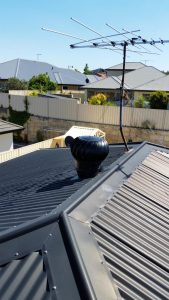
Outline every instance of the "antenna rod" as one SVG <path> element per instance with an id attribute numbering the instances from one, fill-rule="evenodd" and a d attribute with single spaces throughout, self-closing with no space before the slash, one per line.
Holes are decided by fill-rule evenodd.
<path id="1" fill-rule="evenodd" d="M 123 67 L 121 83 L 120 90 L 120 130 L 121 136 L 122 138 L 127 151 L 129 151 L 129 149 L 126 142 L 123 132 L 122 118 L 123 106 L 124 89 L 124 82 L 125 70 L 126 56 L 126 52 L 127 44 L 128 43 L 124 42 L 123 49 Z"/>
<path id="2" fill-rule="evenodd" d="M 103 38 L 103 35 L 96 31 L 91 28 L 83 23 L 71 17 L 71 20 L 77 23 L 86 28 L 92 32 L 96 33 L 97 35 L 101 37 L 101 38 Z M 110 41 L 106 36 L 106 41 L 107 39 L 110 43 Z M 103 44 L 105 41 L 102 39 L 102 40 Z M 116 48 L 117 50 L 120 48 Z M 115 51 L 113 52 L 117 52 L 117 53 L 119 52 Z"/>
<path id="3" fill-rule="evenodd" d="M 119 33 L 121 32 L 110 25 L 111 24 L 106 23 L 106 27 L 107 26 L 113 30 L 118 33 Z M 128 37 L 123 33 L 122 35 L 126 38 L 128 39 Z M 139 49 L 141 47 L 139 47 L 135 45 L 134 46 Z"/>
<path id="4" fill-rule="evenodd" d="M 47 31 L 59 34 L 65 36 L 71 37 L 82 41 L 83 42 L 88 42 L 88 40 L 85 40 L 79 37 L 75 36 L 65 33 L 53 30 L 45 28 L 42 27 L 41 29 L 45 31 Z"/>

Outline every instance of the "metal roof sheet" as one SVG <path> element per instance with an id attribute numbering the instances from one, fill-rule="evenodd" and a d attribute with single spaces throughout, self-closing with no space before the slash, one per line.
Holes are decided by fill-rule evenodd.
<path id="1" fill-rule="evenodd" d="M 157 151 L 152 153 L 145 159 L 131 176 L 114 195 L 92 220 L 91 227 L 96 239 L 105 258 L 108 267 L 112 275 L 112 279 L 117 285 L 120 291 L 121 295 L 124 299 L 149 299 L 153 300 L 168 299 L 169 295 L 169 289 L 168 285 L 169 279 L 169 223 L 168 219 L 169 215 L 169 199 L 168 195 L 169 185 L 169 155 Z"/>
<path id="2" fill-rule="evenodd" d="M 165 75 L 167 76 L 164 76 L 160 78 L 149 81 L 149 82 L 137 87 L 136 90 L 151 91 L 169 91 L 169 75 Z"/>
<path id="3" fill-rule="evenodd" d="M 124 82 L 133 89 L 137 88 L 139 86 L 143 85 L 152 80 L 153 80 L 157 79 L 161 77 L 165 77 L 166 75 L 157 69 L 153 67 L 149 66 L 145 66 L 145 67 L 140 68 L 136 70 L 126 73 L 125 76 Z M 117 78 L 121 79 L 121 75 Z"/>
<path id="4" fill-rule="evenodd" d="M 105 89 L 109 90 L 120 89 L 121 82 L 118 77 L 112 76 L 113 77 L 108 77 L 92 83 L 90 85 L 90 83 L 82 87 L 85 89 Z M 126 89 L 129 88 L 126 84 L 124 86 Z"/>
<path id="5" fill-rule="evenodd" d="M 24 127 L 13 123 L 8 122 L 1 119 L 0 120 L 0 134 L 3 134 L 16 131 L 24 129 L 22 128 Z"/>
<path id="6" fill-rule="evenodd" d="M 47 291 L 47 278 L 46 273 L 43 266 L 43 262 L 42 255 L 39 254 L 39 252 L 33 252 L 21 259 L 17 259 L 13 260 L 6 264 L 0 267 L 0 298 L 6 300 L 15 299 L 19 300 L 26 299 L 30 299 L 34 300 L 39 299 L 44 299 L 46 300 L 51 299 L 50 294 L 48 289 Z"/>
<path id="7" fill-rule="evenodd" d="M 43 73 L 47 73 L 52 81 L 53 81 L 59 84 L 79 85 L 81 86 L 85 84 L 86 84 L 86 79 L 89 79 L 89 83 L 100 79 L 100 77 L 91 75 L 91 77 L 87 75 L 81 73 L 70 69 L 66 69 L 54 66 L 48 63 L 43 62 L 39 61 L 34 61 L 23 59 L 13 59 L 15 60 L 8 61 L 0 64 L 0 78 L 7 79 L 13 77 L 15 77 L 21 80 L 28 80 L 34 76 L 36 76 Z"/>
<path id="8" fill-rule="evenodd" d="M 140 62 L 126 62 L 126 69 L 129 70 L 135 70 L 143 67 L 146 66 L 146 65 Z M 107 70 L 122 70 L 123 68 L 123 64 L 121 63 L 119 64 L 118 64 L 108 68 L 105 69 Z"/>
<path id="9" fill-rule="evenodd" d="M 44 150 L 40 150 L 6 162 L 1 164 L 0 165 L 0 177 L 4 179 L 0 183 L 0 232 L 6 229 L 36 218 L 49 213 L 63 202 L 74 193 L 87 183 L 91 179 L 80 180 L 77 175 L 74 165 L 74 161 L 69 149 L 48 149 Z M 102 166 L 106 166 L 113 162 L 124 153 L 125 148 L 122 144 L 121 146 L 110 146 L 110 151 L 108 156 Z"/>

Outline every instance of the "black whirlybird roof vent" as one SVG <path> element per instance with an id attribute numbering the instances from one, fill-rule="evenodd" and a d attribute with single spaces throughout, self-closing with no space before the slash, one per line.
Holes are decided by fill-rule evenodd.
<path id="1" fill-rule="evenodd" d="M 106 140 L 103 139 L 99 137 L 93 136 L 84 136 L 76 137 L 75 139 L 71 138 L 73 137 L 67 136 L 65 140 L 66 145 L 70 147 L 71 151 L 72 154 L 75 160 L 76 168 L 79 177 L 82 178 L 88 178 L 96 176 L 99 171 L 102 162 L 107 156 L 109 152 L 109 146 Z"/>

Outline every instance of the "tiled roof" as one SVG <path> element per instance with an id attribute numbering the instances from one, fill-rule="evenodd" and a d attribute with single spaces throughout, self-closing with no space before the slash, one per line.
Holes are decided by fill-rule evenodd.
<path id="1" fill-rule="evenodd" d="M 22 126 L 8 122 L 1 119 L 0 120 L 0 134 L 3 134 L 16 131 L 24 129 L 23 128 L 23 126 Z"/>

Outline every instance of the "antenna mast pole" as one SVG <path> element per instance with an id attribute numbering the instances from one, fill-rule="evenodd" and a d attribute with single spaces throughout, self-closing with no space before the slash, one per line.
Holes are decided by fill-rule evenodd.
<path id="1" fill-rule="evenodd" d="M 122 138 L 127 151 L 129 151 L 129 149 L 126 142 L 123 132 L 122 119 L 122 111 L 123 105 L 124 89 L 124 82 L 125 70 L 126 56 L 126 52 L 127 44 L 128 43 L 124 42 L 123 49 L 123 64 L 122 77 L 120 89 L 120 130 L 121 136 Z"/>

